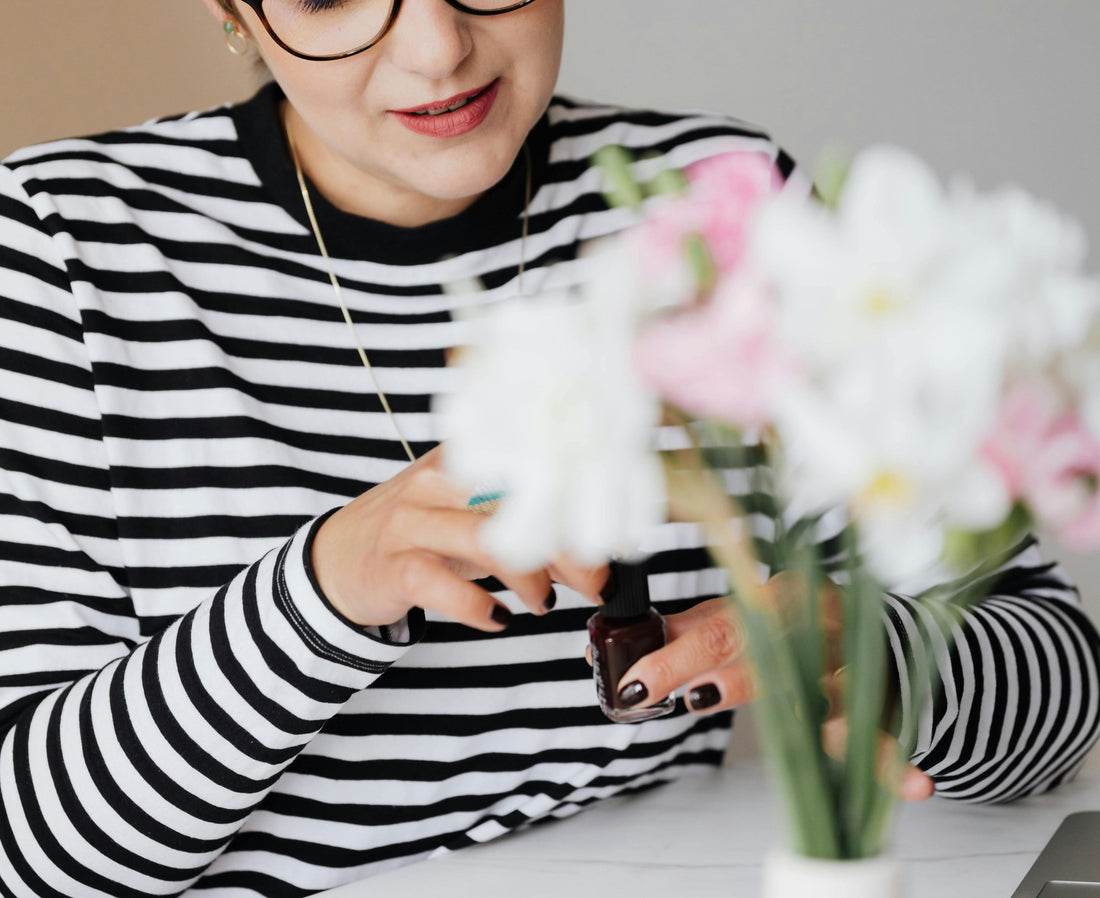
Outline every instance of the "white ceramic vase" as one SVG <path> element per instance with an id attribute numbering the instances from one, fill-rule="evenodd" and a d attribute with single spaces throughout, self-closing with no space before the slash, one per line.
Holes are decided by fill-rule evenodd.
<path id="1" fill-rule="evenodd" d="M 763 898 L 902 898 L 903 894 L 899 862 L 892 856 L 887 855 L 863 860 L 823 860 L 803 857 L 784 850 L 775 850 L 767 856 L 763 869 Z"/>

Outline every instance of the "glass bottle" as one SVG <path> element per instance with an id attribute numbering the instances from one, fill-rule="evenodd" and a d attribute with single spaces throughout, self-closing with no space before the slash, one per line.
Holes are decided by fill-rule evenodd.
<path id="1" fill-rule="evenodd" d="M 600 594 L 605 603 L 588 621 L 594 680 L 600 705 L 606 715 L 615 722 L 637 722 L 667 715 L 673 711 L 676 701 L 670 696 L 655 704 L 642 708 L 633 707 L 624 701 L 620 693 L 620 680 L 636 661 L 653 651 L 667 644 L 667 631 L 664 618 L 652 607 L 645 564 L 611 561 L 609 580 Z"/>

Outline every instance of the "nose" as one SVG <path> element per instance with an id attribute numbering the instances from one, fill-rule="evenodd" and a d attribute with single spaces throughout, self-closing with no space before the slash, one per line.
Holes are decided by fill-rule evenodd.
<path id="1" fill-rule="evenodd" d="M 385 41 L 386 50 L 392 62 L 401 69 L 434 80 L 443 80 L 452 75 L 473 50 L 468 18 L 443 0 L 404 0 L 398 17 Z"/>

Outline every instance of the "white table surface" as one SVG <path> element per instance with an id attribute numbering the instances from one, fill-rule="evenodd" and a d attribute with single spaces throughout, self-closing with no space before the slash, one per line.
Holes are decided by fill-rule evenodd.
<path id="1" fill-rule="evenodd" d="M 752 732 L 748 709 L 741 709 L 733 732 L 735 763 L 712 774 L 683 780 L 637 797 L 609 800 L 568 818 L 437 858 L 414 863 L 323 894 L 323 898 L 578 898 L 591 895 L 624 898 L 758 898 L 762 855 L 777 843 L 770 800 L 758 758 Z M 1100 749 L 1094 751 L 1076 780 L 1048 794 L 1003 806 L 969 806 L 934 798 L 920 805 L 903 807 L 895 835 L 895 854 L 904 860 L 908 898 L 1009 898 L 1063 818 L 1074 811 L 1100 810 Z M 1082 583 L 1100 579 L 1100 555 L 1077 557 L 1077 575 Z M 1092 620 L 1100 622 L 1100 603 L 1094 590 L 1085 590 L 1086 606 Z M 1082 558 L 1093 566 L 1084 578 L 1080 566 Z"/>
<path id="2" fill-rule="evenodd" d="M 758 896 L 761 859 L 777 840 L 760 760 L 754 758 L 704 775 L 691 777 L 638 796 L 612 799 L 567 819 L 513 834 L 494 841 L 376 875 L 364 881 L 324 893 L 326 898 L 475 896 L 479 898 L 553 898 L 599 894 L 637 898 L 729 898 Z M 970 806 L 935 798 L 903 809 L 896 829 L 895 853 L 904 861 L 908 898 L 1009 898 L 1049 837 L 1067 814 L 1080 810 L 1100 810 L 1100 755 L 1094 753 L 1076 780 L 1051 793 L 1004 806 Z"/>

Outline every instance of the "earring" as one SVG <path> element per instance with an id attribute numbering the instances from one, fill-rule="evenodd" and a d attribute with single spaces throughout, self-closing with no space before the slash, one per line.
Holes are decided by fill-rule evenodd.
<path id="1" fill-rule="evenodd" d="M 223 24 L 226 46 L 230 53 L 237 56 L 245 55 L 247 51 L 248 39 L 236 23 L 226 20 Z M 234 42 L 233 38 L 239 38 L 239 43 Z"/>

